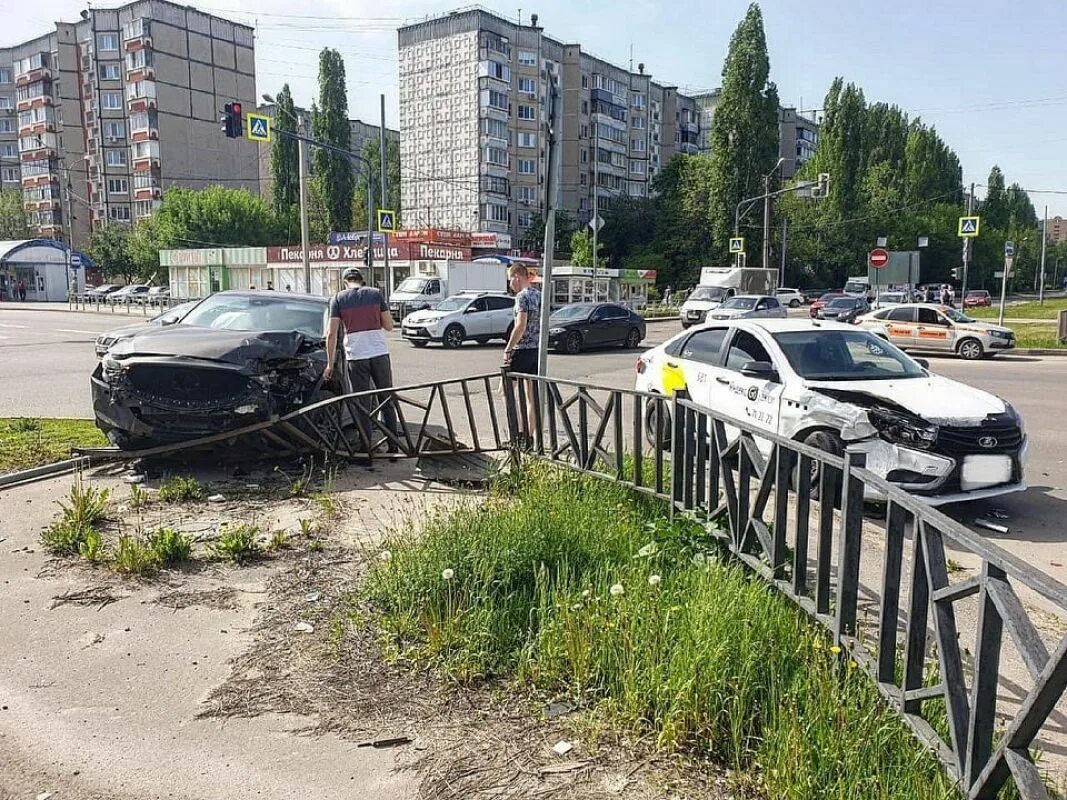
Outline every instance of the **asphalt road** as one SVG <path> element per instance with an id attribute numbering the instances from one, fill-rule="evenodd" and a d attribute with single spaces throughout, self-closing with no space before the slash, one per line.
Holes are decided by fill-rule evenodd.
<path id="1" fill-rule="evenodd" d="M 1031 489 L 1019 494 L 945 509 L 966 523 L 994 508 L 1007 511 L 1010 533 L 1005 536 L 983 530 L 983 535 L 1000 543 L 1067 583 L 1067 553 L 1063 548 L 1067 533 L 1067 357 L 999 356 L 993 361 L 965 362 L 955 357 L 928 355 L 933 371 L 1002 396 L 1012 403 L 1025 418 L 1030 445 L 1027 479 Z M 96 363 L 93 347 L 96 334 L 139 319 L 139 314 L 20 309 L 0 306 L 0 416 L 91 417 L 88 377 Z M 502 343 L 480 346 L 471 342 L 454 352 L 435 345 L 419 350 L 410 346 L 394 332 L 391 339 L 395 383 L 407 385 L 498 370 L 502 359 Z M 620 388 L 632 388 L 637 352 L 617 348 L 574 356 L 550 355 L 549 374 L 567 379 Z M 652 322 L 643 348 L 663 342 L 679 330 L 677 321 Z"/>

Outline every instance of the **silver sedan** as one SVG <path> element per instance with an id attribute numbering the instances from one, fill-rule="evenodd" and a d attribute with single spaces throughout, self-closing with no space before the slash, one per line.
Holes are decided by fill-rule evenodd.
<path id="1" fill-rule="evenodd" d="M 711 320 L 727 320 L 757 318 L 787 318 L 787 309 L 776 297 L 760 295 L 740 295 L 728 300 L 709 314 L 707 318 Z"/>

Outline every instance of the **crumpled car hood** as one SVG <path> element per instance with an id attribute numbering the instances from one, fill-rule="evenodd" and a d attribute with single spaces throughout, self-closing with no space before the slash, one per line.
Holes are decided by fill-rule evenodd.
<path id="1" fill-rule="evenodd" d="M 295 331 L 250 332 L 244 331 L 232 331 L 186 326 L 147 331 L 116 343 L 109 352 L 111 358 L 120 360 L 136 356 L 172 356 L 212 360 L 242 365 L 250 361 L 294 357 L 302 353 L 310 341 L 306 335 Z"/>
<path id="2" fill-rule="evenodd" d="M 943 377 L 932 375 L 928 377 L 897 380 L 857 381 L 804 381 L 809 390 L 825 390 L 829 396 L 857 394 L 869 396 L 903 408 L 931 423 L 958 426 L 980 424 L 988 415 L 1003 413 L 1006 409 L 1005 403 L 994 395 Z"/>

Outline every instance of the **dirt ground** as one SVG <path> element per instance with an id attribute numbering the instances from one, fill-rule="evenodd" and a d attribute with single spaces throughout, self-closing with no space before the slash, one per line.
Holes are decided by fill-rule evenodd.
<path id="1" fill-rule="evenodd" d="M 340 502 L 338 518 L 313 537 L 300 535 L 300 519 L 323 521 L 324 509 L 312 499 L 286 497 L 276 475 L 251 473 L 235 480 L 208 474 L 210 492 L 221 492 L 227 500 L 129 508 L 130 487 L 117 476 L 92 476 L 93 485 L 112 488 L 114 513 L 105 538 L 165 524 L 192 534 L 200 557 L 222 521 L 254 522 L 264 533 L 288 530 L 292 546 L 245 567 L 227 566 L 197 558 L 194 565 L 138 582 L 73 559 L 54 559 L 42 550 L 38 537 L 73 482 L 70 476 L 0 492 L 0 740 L 0 799 L 108 800 L 274 798 L 288 800 L 527 797 L 578 798 L 727 797 L 725 776 L 711 771 L 702 776 L 650 756 L 646 742 L 612 742 L 585 730 L 570 715 L 545 720 L 541 704 L 518 703 L 501 686 L 463 693 L 423 673 L 385 663 L 368 628 L 349 623 L 350 591 L 384 530 L 411 522 L 441 504 L 476 502 L 478 494 L 426 480 L 411 463 L 341 472 L 330 486 Z M 564 756 L 551 749 L 562 739 L 574 745 Z M 384 739 L 403 740 L 386 746 L 360 746 Z"/>

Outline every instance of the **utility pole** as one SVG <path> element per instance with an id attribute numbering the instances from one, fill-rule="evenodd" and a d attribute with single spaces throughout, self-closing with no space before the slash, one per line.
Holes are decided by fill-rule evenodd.
<path id="1" fill-rule="evenodd" d="M 311 278 L 308 209 L 307 187 L 308 179 L 308 153 L 305 139 L 298 139 L 299 181 L 299 195 L 302 259 L 304 276 L 304 289 L 309 295 L 312 291 L 311 286 Z M 301 132 L 304 136 L 310 135 L 307 126 L 306 116 L 302 113 L 298 121 Z"/>
<path id="2" fill-rule="evenodd" d="M 594 296 L 594 301 L 599 301 L 599 287 L 597 279 L 598 273 L 598 258 L 597 254 L 598 240 L 598 225 L 599 219 L 598 208 L 599 186 L 598 180 L 599 170 L 598 166 L 599 162 L 599 139 L 598 134 L 594 136 L 594 145 L 595 149 L 594 160 L 593 214 L 592 226 L 593 230 L 593 251 L 592 256 L 593 262 Z"/>
<path id="3" fill-rule="evenodd" d="M 1043 306 L 1044 298 L 1045 274 L 1047 239 L 1048 205 L 1046 205 L 1044 211 L 1044 215 L 1042 227 L 1042 242 L 1040 272 L 1039 297 L 1039 303 Z"/>
<path id="4" fill-rule="evenodd" d="M 71 268 L 73 240 L 73 207 L 71 195 L 71 191 L 70 166 L 65 165 L 65 179 L 64 192 L 66 204 L 66 209 L 65 218 L 67 233 L 66 268 L 67 280 L 67 294 L 69 303 L 71 296 Z M 75 280 L 75 290 L 77 285 Z"/>
<path id="5" fill-rule="evenodd" d="M 961 302 L 965 298 L 968 284 L 968 275 L 973 245 L 973 238 L 964 238 L 963 259 L 963 274 L 960 294 Z M 974 197 L 975 185 L 972 181 L 970 185 L 970 192 L 968 197 L 967 210 L 968 216 L 973 216 Z"/>
<path id="6" fill-rule="evenodd" d="M 380 132 L 380 161 L 381 207 L 388 209 L 387 200 L 387 150 L 385 104 L 385 96 L 381 93 L 380 98 L 381 117 Z M 389 240 L 388 233 L 383 233 L 384 264 L 387 295 L 391 295 L 393 288 L 392 276 L 390 271 Z"/>
<path id="7" fill-rule="evenodd" d="M 770 187 L 770 179 L 773 171 L 764 177 L 764 216 L 761 266 L 764 270 L 769 268 L 770 254 L 770 210 L 771 206 Z"/>
<path id="8" fill-rule="evenodd" d="M 780 249 L 780 266 L 779 287 L 785 286 L 786 256 L 787 230 L 788 221 L 786 217 L 783 217 L 782 222 Z"/>
<path id="9" fill-rule="evenodd" d="M 558 176 L 558 162 L 556 148 L 558 94 L 557 79 L 553 73 L 549 71 L 549 114 L 547 136 L 547 142 L 546 219 L 542 276 L 542 295 L 540 313 L 540 325 L 538 351 L 538 375 L 547 376 L 547 359 L 549 339 L 549 324 L 551 301 L 553 295 L 552 278 L 552 264 L 554 256 L 555 216 L 556 211 L 555 206 Z M 542 402 L 547 402 L 546 393 L 542 393 Z"/>

